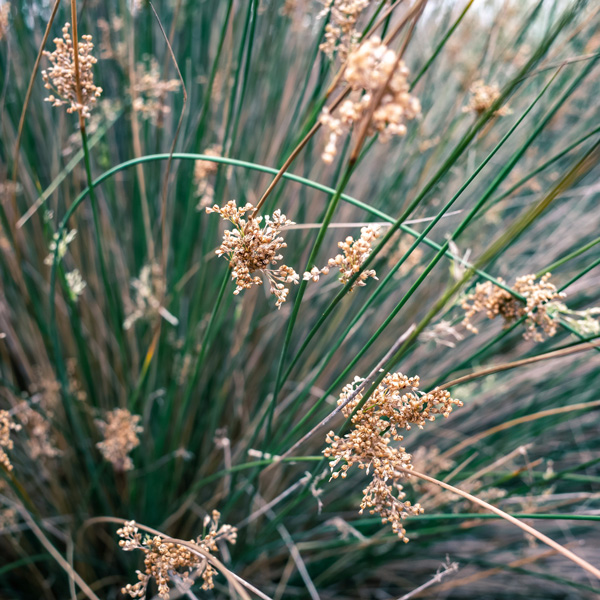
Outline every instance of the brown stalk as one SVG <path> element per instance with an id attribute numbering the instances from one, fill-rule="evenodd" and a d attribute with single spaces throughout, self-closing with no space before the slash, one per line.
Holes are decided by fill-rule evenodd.
<path id="1" fill-rule="evenodd" d="M 174 151 L 179 135 L 182 124 L 187 102 L 187 93 L 184 80 L 181 73 L 169 39 L 164 29 L 161 21 L 154 7 L 153 2 L 148 1 L 163 36 L 176 69 L 177 74 L 182 86 L 183 96 L 183 104 L 175 134 L 171 145 L 165 173 L 162 194 L 161 218 L 162 236 L 162 273 L 165 278 L 168 254 L 168 232 L 166 224 L 168 185 Z"/>
<path id="2" fill-rule="evenodd" d="M 27 510 L 19 504 L 10 502 L 10 503 L 19 513 L 29 527 L 31 531 L 44 547 L 47 551 L 57 562 L 66 573 L 71 581 L 77 584 L 85 596 L 91 600 L 100 600 L 98 597 L 88 585 L 69 563 L 52 544 L 48 538 L 38 526 Z"/>
<path id="3" fill-rule="evenodd" d="M 491 374 L 549 359 L 562 357 L 600 347 L 600 342 L 596 343 L 583 343 L 571 347 L 553 351 L 527 358 L 486 368 L 460 377 L 438 386 L 441 389 L 446 389 Z"/>
<path id="4" fill-rule="evenodd" d="M 397 467 L 399 471 L 437 485 L 474 503 L 506 520 L 555 550 L 598 579 L 600 579 L 600 570 L 595 567 L 563 546 L 537 530 L 498 508 L 462 490 L 444 482 L 419 472 L 401 467 Z"/>
<path id="5" fill-rule="evenodd" d="M 374 113 L 379 106 L 383 97 L 388 90 L 388 87 L 403 56 L 427 1 L 428 0 L 421 0 L 401 21 L 395 29 L 389 35 L 384 42 L 386 45 L 399 33 L 409 20 L 415 17 L 410 26 L 409 30 L 400 50 L 398 52 L 396 61 L 385 83 L 377 92 L 373 97 L 367 112 L 362 121 L 358 134 L 358 138 L 350 157 L 349 164 L 352 165 L 357 161 L 361 150 L 368 134 L 368 130 Z"/>
<path id="6" fill-rule="evenodd" d="M 14 151 L 14 155 L 12 177 L 13 184 L 17 183 L 18 170 L 20 147 L 26 114 L 32 93 L 33 87 L 45 46 L 49 36 L 51 28 L 60 4 L 60 0 L 56 0 L 55 2 L 40 45 L 30 78 L 23 105 L 20 117 Z M 18 216 L 16 202 L 16 187 L 13 186 L 13 191 L 11 195 L 15 218 Z"/>
<path id="7" fill-rule="evenodd" d="M 308 142 L 317 132 L 321 128 L 321 124 L 318 120 L 311 129 L 291 153 L 282 166 L 261 197 L 254 211 L 250 215 L 251 219 L 257 214 L 264 204 L 266 200 L 289 167 Z M 398 0 L 388 8 L 384 14 L 364 38 L 367 39 L 403 0 Z M 341 79 L 345 69 L 345 62 L 334 78 L 325 95 L 326 100 L 331 95 Z M 327 109 L 331 112 L 337 108 L 342 101 L 351 91 L 350 87 L 346 86 Z M 413 9 L 392 32 L 386 39 L 386 43 L 392 40 L 417 10 Z M 422 0 L 418 6 L 425 4 L 427 0 Z"/>
<path id="8" fill-rule="evenodd" d="M 132 131 L 132 140 L 134 155 L 137 159 L 143 155 L 139 125 L 135 108 L 137 93 L 135 89 L 136 76 L 134 57 L 134 28 L 132 24 L 128 38 L 129 48 L 128 64 L 129 68 L 130 92 L 132 103 L 133 113 L 131 121 Z M 155 261 L 155 251 L 150 215 L 143 164 L 139 163 L 135 166 L 140 188 L 142 214 L 148 255 L 150 263 Z"/>
<path id="9" fill-rule="evenodd" d="M 581 403 L 549 409 L 521 417 L 510 420 L 488 429 L 478 434 L 471 436 L 442 454 L 440 458 L 446 458 L 454 455 L 469 446 L 489 436 L 517 425 L 533 421 L 550 416 L 581 410 L 585 410 L 597 407 L 600 407 L 600 400 L 585 403 Z"/>
<path id="10" fill-rule="evenodd" d="M 439 593 L 480 581 L 494 575 L 504 573 L 504 567 L 494 567 L 475 574 L 457 579 L 437 585 L 427 591 Z M 549 558 L 557 554 L 554 550 L 550 550 L 543 553 L 533 556 L 522 558 L 508 563 L 507 566 L 511 568 L 516 568 L 537 562 L 539 560 Z"/>
<path id="11" fill-rule="evenodd" d="M 81 88 L 79 64 L 78 47 L 78 34 L 77 17 L 76 0 L 71 0 L 72 39 L 73 43 L 73 60 L 75 73 L 76 93 L 79 106 L 78 110 L 79 124 L 80 130 L 84 136 L 85 134 L 85 120 L 82 113 L 83 100 Z"/>

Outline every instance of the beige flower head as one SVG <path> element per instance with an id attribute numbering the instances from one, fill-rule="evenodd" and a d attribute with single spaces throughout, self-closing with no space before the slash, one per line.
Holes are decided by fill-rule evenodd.
<path id="1" fill-rule="evenodd" d="M 406 500 L 400 480 L 407 476 L 401 469 L 412 470 L 411 456 L 404 448 L 391 442 L 402 442 L 403 436 L 401 432 L 415 426 L 421 428 L 440 415 L 448 417 L 455 406 L 462 406 L 462 401 L 451 398 L 448 391 L 437 388 L 427 394 L 419 390 L 419 376 L 408 377 L 400 373 L 388 373 L 362 407 L 357 408 L 363 399 L 362 390 L 357 393 L 357 387 L 365 381 L 359 377 L 344 387 L 338 401 L 344 415 L 351 418 L 353 428 L 342 438 L 330 431 L 325 438 L 329 446 L 323 451 L 324 456 L 330 459 L 331 478 L 346 477 L 349 470 L 354 464 L 371 476 L 371 481 L 363 491 L 363 499 L 360 505 L 360 514 L 366 509 L 372 514 L 380 514 L 383 523 L 390 523 L 394 532 L 404 541 L 409 541 L 401 521 L 410 515 L 415 516 L 423 512 L 422 506 Z"/>
<path id="2" fill-rule="evenodd" d="M 393 136 L 404 136 L 407 132 L 406 121 L 414 119 L 421 114 L 420 101 L 409 93 L 410 87 L 408 81 L 409 69 L 393 50 L 389 48 L 376 36 L 366 40 L 349 55 L 344 74 L 345 79 L 352 91 L 351 96 L 341 104 L 335 117 L 326 107 L 321 113 L 320 122 L 330 133 L 322 157 L 325 163 L 331 163 L 336 155 L 338 138 L 367 118 L 370 112 L 372 99 L 383 90 L 383 94 L 370 119 L 367 130 L 368 135 L 379 134 L 381 141 L 387 141 Z"/>
<path id="3" fill-rule="evenodd" d="M 514 291 L 524 297 L 525 303 L 516 298 L 512 294 L 488 281 L 476 285 L 475 290 L 466 296 L 462 303 L 462 307 L 465 311 L 463 324 L 466 328 L 474 333 L 478 333 L 477 328 L 472 325 L 471 318 L 480 312 L 485 312 L 488 318 L 493 319 L 500 315 L 508 324 L 526 316 L 524 338 L 535 341 L 543 341 L 546 336 L 551 337 L 555 335 L 557 328 L 552 309 L 556 303 L 565 297 L 565 293 L 559 293 L 555 285 L 550 282 L 551 273 L 545 273 L 537 283 L 533 274 L 525 275 L 517 278 L 513 287 Z M 503 284 L 503 279 L 497 279 Z"/>
<path id="4" fill-rule="evenodd" d="M 325 37 L 324 41 L 320 46 L 320 50 L 326 54 L 329 58 L 333 58 L 336 53 L 343 62 L 346 59 L 349 53 L 356 45 L 360 37 L 360 33 L 356 28 L 357 22 L 363 11 L 369 6 L 370 0 L 322 0 L 326 6 L 320 14 L 321 18 L 329 12 L 329 21 L 325 28 Z"/>
<path id="5" fill-rule="evenodd" d="M 205 208 L 207 213 L 218 213 L 222 219 L 230 222 L 235 228 L 225 231 L 221 245 L 216 251 L 218 256 L 227 256 L 232 270 L 232 277 L 236 282 L 235 295 L 255 285 L 262 285 L 262 279 L 253 273 L 262 272 L 270 283 L 270 292 L 277 297 L 276 305 L 279 309 L 290 291 L 284 284 L 289 283 L 298 284 L 299 275 L 290 267 L 283 265 L 273 268 L 283 257 L 279 252 L 287 246 L 280 234 L 283 228 L 294 223 L 278 209 L 271 216 L 261 217 L 250 217 L 246 219 L 245 214 L 254 210 L 253 204 L 248 203 L 242 207 L 237 207 L 236 202 L 231 200 L 222 208 L 217 205 Z"/>
<path id="6" fill-rule="evenodd" d="M 41 71 L 46 88 L 52 92 L 46 100 L 54 106 L 68 105 L 67 112 L 71 113 L 80 111 L 83 117 L 90 117 L 91 109 L 102 92 L 102 88 L 94 85 L 92 67 L 98 60 L 92 55 L 93 45 L 91 35 L 84 35 L 78 45 L 78 55 L 81 103 L 78 98 L 74 58 L 73 41 L 69 32 L 70 25 L 68 22 L 63 28 L 63 37 L 54 39 L 56 49 L 52 52 L 44 51 L 44 55 L 49 59 L 52 65 L 48 70 Z"/>
<path id="7" fill-rule="evenodd" d="M 362 265 L 371 253 L 372 249 L 372 245 L 379 235 L 379 228 L 376 226 L 367 226 L 361 228 L 361 234 L 359 238 L 355 240 L 350 236 L 346 237 L 345 240 L 338 242 L 338 247 L 343 251 L 333 258 L 329 258 L 327 266 L 320 269 L 314 266 L 309 272 L 304 272 L 303 279 L 307 281 L 309 280 L 318 281 L 321 274 L 326 275 L 331 268 L 337 268 L 340 274 L 339 280 L 344 286 L 359 270 Z M 368 278 L 372 278 L 377 279 L 375 270 L 369 269 L 363 271 L 353 285 L 351 290 L 358 286 L 365 286 Z"/>
<path id="8" fill-rule="evenodd" d="M 19 431 L 22 427 L 14 421 L 9 411 L 4 410 L 0 410 L 0 465 L 4 467 L 7 471 L 13 471 L 13 466 L 5 449 L 12 450 L 14 446 L 14 442 L 11 438 L 11 431 Z"/>
<path id="9" fill-rule="evenodd" d="M 128 455 L 130 451 L 137 447 L 141 443 L 137 435 L 143 431 L 143 427 L 139 425 L 141 418 L 139 415 L 133 415 L 126 409 L 116 409 L 106 413 L 106 421 L 99 420 L 95 421 L 104 438 L 103 441 L 96 444 L 98 448 L 106 460 L 112 463 L 115 470 L 120 472 L 133 469 L 133 463 L 131 459 Z"/>
<path id="10" fill-rule="evenodd" d="M 463 112 L 473 112 L 479 116 L 488 110 L 496 101 L 500 96 L 500 91 L 497 84 L 487 85 L 481 79 L 474 82 L 469 89 L 471 95 L 468 106 L 462 108 Z M 496 116 L 506 116 L 512 112 L 508 105 L 504 105 L 494 112 Z"/>
<path id="11" fill-rule="evenodd" d="M 169 585 L 174 574 L 178 575 L 184 585 L 192 586 L 195 577 L 201 576 L 203 581 L 202 590 L 214 589 L 214 577 L 218 572 L 202 555 L 193 552 L 187 547 L 157 535 L 153 537 L 147 536 L 143 538 L 135 521 L 128 521 L 116 532 L 121 538 L 119 545 L 125 551 L 141 550 L 145 554 L 144 563 L 144 572 L 137 571 L 138 583 L 128 584 L 121 590 L 122 594 L 135 598 L 145 597 L 150 580 L 154 579 L 158 588 L 158 597 L 168 600 L 170 593 Z M 220 513 L 214 509 L 211 516 L 205 518 L 205 527 L 208 531 L 205 536 L 191 541 L 205 552 L 212 554 L 218 551 L 217 541 L 224 541 L 235 545 L 238 530 L 228 524 L 219 525 Z"/>

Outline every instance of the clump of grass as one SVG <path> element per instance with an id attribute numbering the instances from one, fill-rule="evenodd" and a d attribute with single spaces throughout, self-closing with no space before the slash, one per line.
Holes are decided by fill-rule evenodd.
<path id="1" fill-rule="evenodd" d="M 598 597 L 595 545 L 598 402 L 598 173 L 600 129 L 597 124 L 598 9 L 584 3 L 425 2 L 260 2 L 86 3 L 73 1 L 27 6 L 4 2 L 0 7 L 0 262 L 3 295 L 0 301 L 0 536 L 2 597 L 60 599 L 163 595 L 360 598 L 376 589 L 391 597 Z M 504 318 L 479 320 L 477 335 L 469 335 L 465 311 Z M 122 553 L 117 528 L 138 552 Z M 328 457 L 342 477 L 328 483 Z M 365 380 L 344 388 L 354 373 L 371 373 Z M 225 234 L 209 207 L 230 223 Z M 423 383 L 401 375 L 420 372 Z"/>

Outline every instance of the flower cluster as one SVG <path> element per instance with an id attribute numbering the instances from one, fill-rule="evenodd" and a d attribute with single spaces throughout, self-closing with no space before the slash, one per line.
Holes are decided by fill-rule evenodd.
<path id="1" fill-rule="evenodd" d="M 74 269 L 74 270 L 66 273 L 65 277 L 69 290 L 70 295 L 72 300 L 76 301 L 78 297 L 82 294 L 87 284 L 83 279 L 78 269 Z"/>
<path id="2" fill-rule="evenodd" d="M 11 431 L 17 431 L 21 429 L 20 425 L 14 422 L 10 412 L 5 410 L 0 410 L 0 464 L 6 471 L 12 471 L 13 467 L 7 454 L 5 449 L 11 450 L 14 446 L 14 443 L 10 436 Z"/>
<path id="3" fill-rule="evenodd" d="M 133 469 L 133 463 L 130 457 L 128 456 L 129 452 L 139 445 L 140 441 L 137 434 L 143 432 L 143 427 L 138 424 L 141 419 L 140 415 L 133 415 L 126 409 L 116 409 L 106 413 L 106 421 L 97 420 L 96 423 L 104 438 L 103 442 L 98 442 L 96 445 L 106 460 L 113 464 L 115 470 L 120 472 Z"/>
<path id="4" fill-rule="evenodd" d="M 356 29 L 356 24 L 363 10 L 369 6 L 369 0 L 323 0 L 327 7 L 321 12 L 320 16 L 324 16 L 329 12 L 329 21 L 325 29 L 325 41 L 320 45 L 320 49 L 330 58 L 337 52 L 341 60 L 345 60 L 359 40 L 360 34 Z"/>
<path id="5" fill-rule="evenodd" d="M 557 327 L 550 310 L 556 302 L 565 297 L 565 293 L 558 293 L 556 286 L 549 281 L 551 274 L 546 272 L 537 283 L 533 274 L 525 275 L 517 278 L 513 287 L 514 292 L 521 295 L 525 300 L 525 304 L 510 293 L 488 281 L 477 285 L 474 291 L 467 295 L 462 304 L 462 308 L 466 311 L 463 324 L 466 328 L 474 333 L 479 332 L 471 323 L 472 317 L 478 313 L 485 311 L 488 318 L 493 319 L 499 314 L 508 324 L 526 316 L 524 338 L 536 341 L 543 341 L 546 334 L 549 338 L 555 335 Z M 498 280 L 503 283 L 503 279 Z"/>
<path id="6" fill-rule="evenodd" d="M 44 260 L 44 264 L 51 266 L 53 263 L 55 250 L 57 254 L 57 260 L 60 261 L 66 254 L 69 245 L 74 239 L 78 231 L 74 229 L 65 233 L 64 230 L 60 236 L 57 232 L 54 234 L 49 246 L 49 253 Z"/>
<path id="7" fill-rule="evenodd" d="M 381 141 L 387 141 L 393 135 L 403 136 L 408 131 L 404 122 L 415 118 L 421 113 L 420 101 L 409 93 L 410 87 L 408 83 L 409 70 L 402 60 L 377 37 L 372 37 L 364 42 L 349 55 L 344 74 L 345 79 L 352 91 L 351 96 L 341 104 L 336 117 L 326 108 L 322 110 L 320 123 L 329 130 L 329 137 L 322 158 L 328 164 L 332 162 L 337 152 L 337 140 L 345 132 L 368 116 L 373 98 L 379 94 L 385 85 L 384 92 L 370 119 L 367 130 L 368 136 L 379 132 Z"/>
<path id="8" fill-rule="evenodd" d="M 309 280 L 318 281 L 321 274 L 325 275 L 329 273 L 330 268 L 337 268 L 340 273 L 339 281 L 345 285 L 360 269 L 360 268 L 372 251 L 372 243 L 376 240 L 379 235 L 379 228 L 375 226 L 369 226 L 361 228 L 361 236 L 356 240 L 349 236 L 343 241 L 338 242 L 338 247 L 342 250 L 343 254 L 339 254 L 328 260 L 328 265 L 322 268 L 313 267 L 310 272 L 305 272 L 303 276 L 303 280 Z M 370 277 L 377 279 L 375 270 L 369 269 L 362 272 L 352 287 L 366 285 L 365 281 Z"/>
<path id="9" fill-rule="evenodd" d="M 25 427 L 28 433 L 28 437 L 27 444 L 30 456 L 33 460 L 37 460 L 41 458 L 54 458 L 61 455 L 62 451 L 56 447 L 52 432 L 52 425 L 50 420 L 32 408 L 25 402 L 18 407 L 17 414 L 19 419 Z"/>
<path id="10" fill-rule="evenodd" d="M 469 89 L 471 95 L 468 106 L 463 107 L 463 113 L 473 112 L 479 116 L 488 110 L 496 101 L 500 96 L 498 84 L 486 85 L 483 80 L 478 80 L 473 83 Z M 494 115 L 501 116 L 506 116 L 512 112 L 507 104 L 495 111 Z"/>
<path id="11" fill-rule="evenodd" d="M 152 263 L 143 267 L 140 272 L 139 278 L 132 278 L 131 285 L 134 291 L 134 305 L 128 310 L 128 315 L 123 324 L 124 330 L 129 330 L 137 320 L 144 318 L 151 319 L 155 318 L 159 316 L 163 318 L 172 325 L 178 325 L 178 319 L 167 310 L 161 303 L 160 298 L 164 298 L 166 286 L 160 266 L 156 263 Z"/>
<path id="12" fill-rule="evenodd" d="M 200 199 L 196 210 L 201 210 L 208 207 L 212 204 L 214 197 L 214 186 L 208 181 L 208 177 L 216 173 L 218 168 L 218 163 L 207 160 L 196 160 L 194 168 L 194 182 L 196 186 L 196 194 Z M 207 148 L 204 152 L 207 156 L 219 157 L 222 156 L 222 147 L 216 144 Z"/>
<path id="13" fill-rule="evenodd" d="M 293 224 L 278 208 L 271 217 L 266 216 L 263 223 L 263 217 L 254 217 L 244 218 L 245 213 L 253 211 L 254 207 L 249 203 L 242 207 L 237 207 L 236 202 L 231 200 L 222 208 L 217 205 L 205 208 L 207 213 L 218 213 L 222 218 L 233 224 L 234 229 L 225 231 L 221 245 L 216 251 L 218 256 L 228 256 L 232 272 L 232 277 L 236 282 L 235 295 L 255 285 L 262 285 L 262 278 L 252 274 L 260 270 L 267 278 L 270 285 L 270 292 L 277 297 L 276 305 L 279 309 L 290 291 L 284 284 L 289 283 L 298 284 L 299 275 L 290 267 L 282 265 L 275 269 L 268 268 L 284 258 L 279 252 L 287 246 L 280 234 L 283 227 Z"/>
<path id="14" fill-rule="evenodd" d="M 420 515 L 423 511 L 421 506 L 407 501 L 400 480 L 407 476 L 402 469 L 412 470 L 411 456 L 402 446 L 392 446 L 391 441 L 400 442 L 403 438 L 401 430 L 409 430 L 414 425 L 421 428 L 429 421 L 434 421 L 439 414 L 448 417 L 454 406 L 462 406 L 461 401 L 451 398 L 448 391 L 437 388 L 427 394 L 419 390 L 419 376 L 408 377 L 400 373 L 388 373 L 369 399 L 355 412 L 363 398 L 362 390 L 357 393 L 357 388 L 364 380 L 356 377 L 354 383 L 344 386 L 337 405 L 343 405 L 342 412 L 347 417 L 352 416 L 353 429 L 341 439 L 331 431 L 326 436 L 328 447 L 322 452 L 328 459 L 333 478 L 346 477 L 348 469 L 355 465 L 371 474 L 371 481 L 363 491 L 363 499 L 360 505 L 361 514 L 367 508 L 371 514 L 380 514 L 383 523 L 390 523 L 394 532 L 404 541 L 409 541 L 401 521 L 409 515 Z"/>
<path id="15" fill-rule="evenodd" d="M 102 92 L 102 88 L 94 85 L 92 67 L 98 60 L 91 54 L 94 47 L 91 41 L 92 36 L 88 35 L 82 36 L 82 41 L 78 43 L 78 56 L 81 103 L 78 98 L 74 58 L 73 42 L 69 31 L 70 25 L 68 22 L 63 28 L 63 38 L 56 38 L 54 42 L 57 48 L 51 53 L 44 50 L 44 54 L 53 65 L 47 70 L 42 71 L 42 75 L 46 88 L 52 92 L 46 100 L 54 106 L 60 106 L 68 104 L 67 112 L 71 113 L 79 111 L 83 117 L 90 117 L 91 109 Z"/>
<path id="16" fill-rule="evenodd" d="M 136 65 L 136 70 L 134 83 L 129 92 L 133 99 L 133 106 L 134 110 L 140 113 L 146 119 L 151 119 L 153 123 L 157 124 L 163 116 L 167 115 L 171 110 L 169 106 L 166 102 L 166 94 L 173 92 L 178 90 L 181 84 L 179 79 L 163 80 L 161 78 L 159 65 L 157 60 L 153 56 L 148 63 L 140 62 Z"/>
<path id="17" fill-rule="evenodd" d="M 139 581 L 134 584 L 128 584 L 121 590 L 122 594 L 136 598 L 145 597 L 149 580 L 154 579 L 158 587 L 158 597 L 168 600 L 170 596 L 169 584 L 174 574 L 178 575 L 185 585 L 191 586 L 198 575 L 203 579 L 202 590 L 214 589 L 214 577 L 218 572 L 203 555 L 173 541 L 168 541 L 159 536 L 142 538 L 135 521 L 129 521 L 116 532 L 122 538 L 119 542 L 120 547 L 125 551 L 141 550 L 145 553 L 144 572 L 137 571 Z M 211 517 L 207 516 L 205 520 L 205 528 L 209 527 L 208 533 L 202 538 L 190 541 L 206 553 L 218 552 L 217 541 L 226 541 L 235 545 L 238 530 L 229 525 L 219 525 L 220 513 L 214 510 Z"/>

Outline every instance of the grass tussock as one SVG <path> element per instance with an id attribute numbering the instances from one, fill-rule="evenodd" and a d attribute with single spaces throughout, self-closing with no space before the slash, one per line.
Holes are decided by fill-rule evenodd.
<path id="1" fill-rule="evenodd" d="M 417 0 L 78 2 L 0 1 L 0 273 L 0 598 L 323 598 L 596 598 L 600 592 L 598 438 L 600 322 L 598 230 L 600 10 L 592 3 L 570 0 L 463 2 Z"/>

